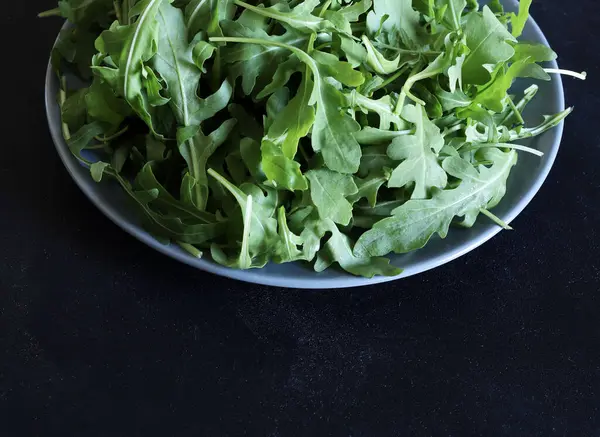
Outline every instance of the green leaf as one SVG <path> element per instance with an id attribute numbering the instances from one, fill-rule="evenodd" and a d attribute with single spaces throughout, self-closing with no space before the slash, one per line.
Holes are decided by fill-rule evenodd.
<path id="1" fill-rule="evenodd" d="M 58 6 L 62 16 L 72 23 L 82 27 L 82 28 L 90 26 L 92 23 L 103 22 L 107 21 L 108 12 L 112 9 L 113 5 L 111 0 L 59 0 Z"/>
<path id="2" fill-rule="evenodd" d="M 211 36 L 222 36 L 223 34 L 219 25 L 221 21 L 233 18 L 234 9 L 231 0 L 190 0 L 185 9 L 185 18 L 191 40 L 199 31 L 205 31 Z"/>
<path id="3" fill-rule="evenodd" d="M 355 22 L 359 21 L 360 16 L 366 13 L 371 9 L 372 5 L 372 0 L 359 0 L 347 6 L 343 7 L 337 12 L 343 16 L 347 21 L 351 22 Z"/>
<path id="4" fill-rule="evenodd" d="M 310 130 L 315 120 L 315 111 L 313 107 L 308 104 L 311 94 L 313 84 L 310 79 L 305 77 L 299 87 L 297 93 L 291 101 L 280 111 L 263 139 L 263 143 L 269 143 L 280 148 L 283 155 L 292 160 L 296 155 L 300 139 L 306 136 Z"/>
<path id="5" fill-rule="evenodd" d="M 204 66 L 205 62 L 212 57 L 216 49 L 214 46 L 204 41 L 199 41 L 192 47 L 192 59 L 195 64 L 201 71 L 204 75 L 207 72 Z"/>
<path id="6" fill-rule="evenodd" d="M 391 74 L 398 70 L 400 63 L 400 57 L 399 53 L 394 60 L 388 60 L 375 48 L 367 36 L 363 34 L 362 39 L 363 43 L 366 47 L 367 53 L 366 61 L 368 66 L 372 68 L 376 73 L 384 75 Z"/>
<path id="7" fill-rule="evenodd" d="M 431 199 L 411 200 L 393 211 L 393 216 L 380 221 L 360 237 L 354 249 L 355 256 L 380 256 L 391 252 L 404 253 L 421 248 L 427 243 L 433 234 L 437 233 L 445 239 L 450 224 L 455 217 L 465 217 L 463 225 L 472 226 L 481 209 L 489 209 L 498 204 L 506 191 L 506 181 L 511 169 L 516 164 L 517 154 L 513 151 L 505 153 L 497 149 L 486 149 L 482 155 L 483 159 L 491 161 L 493 165 L 489 168 L 482 166 L 477 170 L 469 163 L 458 157 L 448 158 L 444 163 L 445 170 L 451 175 L 462 180 L 457 188 L 436 192 Z"/>
<path id="8" fill-rule="evenodd" d="M 479 104 L 496 112 L 502 112 L 504 108 L 504 102 L 508 91 L 511 87 L 514 81 L 519 77 L 531 77 L 544 80 L 549 80 L 550 78 L 539 65 L 533 63 L 530 58 L 526 58 L 513 63 L 508 68 L 501 66 L 495 75 L 491 84 L 485 86 L 477 95 L 473 101 L 474 105 Z"/>
<path id="9" fill-rule="evenodd" d="M 99 78 L 95 77 L 85 96 L 85 107 L 90 118 L 106 123 L 116 128 L 122 123 L 124 119 L 130 115 L 132 111 L 128 104 L 123 99 L 116 96 L 110 86 Z"/>
<path id="10" fill-rule="evenodd" d="M 367 28 L 372 35 L 376 35 L 381 27 L 381 32 L 385 37 L 386 42 L 394 44 L 401 42 L 406 46 L 413 46 L 421 42 L 423 38 L 421 29 L 419 13 L 413 9 L 411 0 L 374 0 L 374 10 L 370 12 L 367 17 Z"/>
<path id="11" fill-rule="evenodd" d="M 320 169 L 316 170 L 311 170 L 305 174 L 310 183 L 310 193 L 312 201 L 316 206 L 320 216 L 329 218 L 336 223 L 347 225 L 349 224 L 352 216 L 352 205 L 345 197 L 358 193 L 358 189 L 351 176 L 342 174 L 326 169 Z"/>
<path id="12" fill-rule="evenodd" d="M 144 226 L 150 232 L 161 237 L 196 245 L 201 245 L 222 235 L 226 228 L 226 223 L 198 223 L 192 224 L 184 223 L 181 218 L 172 215 L 164 214 L 154 211 L 150 204 L 157 199 L 158 193 L 157 189 L 146 191 L 134 191 L 128 190 L 130 195 L 136 202 L 139 208 L 143 211 L 145 219 Z"/>
<path id="13" fill-rule="evenodd" d="M 183 131 L 178 137 L 179 149 L 189 168 L 190 175 L 195 181 L 195 192 L 194 203 L 199 209 L 205 210 L 208 199 L 208 183 L 206 171 L 206 165 L 209 157 L 224 143 L 236 124 L 235 120 L 231 119 L 226 121 L 217 129 L 208 136 L 205 136 L 200 129 L 195 135 L 188 137 L 189 133 Z"/>
<path id="14" fill-rule="evenodd" d="M 407 128 L 407 124 L 400 116 L 395 113 L 394 104 L 390 95 L 384 96 L 377 100 L 370 99 L 355 91 L 357 90 L 353 90 L 348 97 L 349 106 L 355 107 L 366 113 L 377 113 L 379 116 L 379 130 L 388 131 L 392 136 L 393 132 L 389 130 L 392 123 L 398 130 L 403 130 Z M 365 129 L 373 129 L 368 127 Z"/>
<path id="15" fill-rule="evenodd" d="M 260 143 L 250 138 L 243 138 L 240 142 L 240 154 L 243 162 L 253 178 L 258 181 L 264 181 L 265 177 L 261 168 L 261 154 Z"/>
<path id="16" fill-rule="evenodd" d="M 278 187 L 292 191 L 298 190 L 302 191 L 307 189 L 308 185 L 300 169 L 300 164 L 295 160 L 283 155 L 282 150 L 276 145 L 270 142 L 263 142 L 261 149 L 262 155 L 261 166 L 268 180 Z"/>
<path id="17" fill-rule="evenodd" d="M 181 197 L 178 201 L 157 179 L 153 169 L 156 163 L 150 162 L 145 164 L 137 175 L 134 181 L 134 186 L 136 191 L 155 192 L 150 202 L 158 209 L 172 214 L 179 218 L 182 223 L 195 224 L 209 224 L 218 222 L 215 215 L 207 212 L 198 210 L 189 199 L 188 193 L 193 189 L 194 180 L 186 173 L 182 182 Z"/>
<path id="18" fill-rule="evenodd" d="M 314 150 L 322 153 L 324 161 L 328 168 L 337 172 L 351 174 L 357 171 L 360 163 L 361 149 L 353 134 L 360 130 L 360 125 L 342 110 L 345 100 L 343 94 L 330 84 L 320 79 L 320 84 L 315 87 L 318 101 L 315 121 L 312 132 L 312 145 Z"/>
<path id="19" fill-rule="evenodd" d="M 302 64 L 297 57 L 293 56 L 279 64 L 273 75 L 271 82 L 262 89 L 256 96 L 257 99 L 262 99 L 285 87 L 285 86 L 290 80 L 291 76 L 295 73 L 303 70 Z"/>
<path id="20" fill-rule="evenodd" d="M 462 68 L 463 82 L 470 84 L 482 84 L 488 81 L 490 77 L 490 73 L 485 67 L 486 64 L 494 65 L 509 60 L 514 54 L 514 50 L 508 42 L 516 42 L 515 38 L 510 34 L 489 8 L 486 5 L 481 13 L 473 13 L 469 15 L 464 27 L 464 31 L 467 45 L 470 51 L 463 64 Z"/>
<path id="21" fill-rule="evenodd" d="M 369 174 L 366 178 L 362 179 L 358 177 L 354 178 L 358 191 L 356 194 L 350 196 L 349 200 L 353 203 L 357 202 L 363 198 L 366 198 L 371 207 L 376 207 L 378 191 L 389 179 L 390 173 L 386 171 L 380 170 Z"/>
<path id="22" fill-rule="evenodd" d="M 77 67 L 77 71 L 81 77 L 87 80 L 91 75 L 91 70 L 92 58 L 97 53 L 94 45 L 97 35 L 89 29 L 74 26 L 60 31 L 59 36 L 52 51 L 51 58 L 51 62 L 54 70 L 60 74 L 62 68 L 63 60 Z"/>
<path id="23" fill-rule="evenodd" d="M 439 75 L 445 72 L 449 72 L 453 65 L 456 69 L 461 62 L 456 60 L 462 44 L 460 40 L 456 41 L 453 41 L 452 34 L 448 34 L 444 39 L 444 51 L 432 62 L 424 69 L 418 73 L 410 75 L 402 88 L 403 92 L 414 101 L 422 105 L 426 103 L 413 95 L 410 90 L 417 82 Z M 453 74 L 462 74 L 456 72 Z"/>
<path id="24" fill-rule="evenodd" d="M 354 275 L 370 278 L 376 275 L 389 276 L 395 276 L 400 274 L 403 270 L 390 265 L 389 259 L 378 257 L 360 256 L 356 256 L 353 252 L 350 239 L 339 231 L 334 225 L 330 230 L 332 235 L 319 253 L 315 266 L 315 271 L 320 272 L 324 270 L 336 261 L 342 269 Z"/>
<path id="25" fill-rule="evenodd" d="M 291 191 L 298 190 L 306 190 L 308 185 L 300 170 L 300 164 L 294 160 L 297 152 L 299 140 L 307 135 L 315 120 L 315 112 L 313 107 L 308 105 L 313 84 L 309 79 L 305 78 L 296 95 L 278 114 L 262 141 L 262 167 L 268 179 L 281 187 Z"/>
<path id="26" fill-rule="evenodd" d="M 240 252 L 236 257 L 230 258 L 216 245 L 211 246 L 211 253 L 214 260 L 226 266 L 244 269 L 264 267 L 268 260 L 269 248 L 278 240 L 277 227 L 277 222 L 271 215 L 275 212 L 264 205 L 265 198 L 260 188 L 255 187 L 254 194 L 247 194 L 211 169 L 207 172 L 232 194 L 239 205 L 242 214 L 243 224 L 243 229 Z"/>
<path id="27" fill-rule="evenodd" d="M 410 134 L 410 130 L 397 131 L 385 130 L 375 128 L 367 126 L 360 131 L 354 134 L 355 139 L 362 145 L 369 145 L 388 144 L 397 137 Z M 369 158 L 368 148 L 364 148 L 361 160 L 361 170 L 365 160 Z M 382 154 L 387 156 L 383 149 Z"/>
<path id="28" fill-rule="evenodd" d="M 532 0 L 520 0 L 518 14 L 511 13 L 512 36 L 517 37 L 521 36 L 527 21 L 529 17 L 529 10 L 532 4 Z"/>
<path id="29" fill-rule="evenodd" d="M 157 17 L 158 10 L 165 0 L 140 0 L 130 12 L 130 17 L 138 17 L 132 25 L 120 26 L 115 22 L 110 29 L 103 32 L 95 43 L 98 51 L 111 57 L 116 66 L 97 66 L 92 68 L 94 72 L 104 78 L 110 83 L 116 82 L 118 96 L 123 96 L 140 118 L 154 131 L 154 127 L 152 119 L 152 108 L 148 97 L 144 90 L 144 64 L 153 57 L 156 52 L 160 26 Z"/>
<path id="30" fill-rule="evenodd" d="M 100 135 L 106 132 L 106 128 L 105 125 L 97 121 L 95 121 L 84 125 L 68 139 L 67 143 L 72 153 L 77 157 L 81 158 L 81 152 L 93 141 L 95 137 Z"/>
<path id="31" fill-rule="evenodd" d="M 161 92 L 162 92 L 164 88 L 160 80 L 153 70 L 150 67 L 146 66 L 143 73 L 143 84 L 145 89 L 147 93 L 148 99 L 149 104 L 153 107 L 158 107 L 166 105 L 170 99 L 163 96 Z"/>
<path id="32" fill-rule="evenodd" d="M 340 61 L 337 56 L 316 50 L 311 53 L 312 58 L 317 62 L 319 70 L 323 76 L 332 77 L 344 85 L 351 87 L 357 87 L 363 84 L 365 80 L 362 73 L 354 69 L 350 63 Z"/>
<path id="33" fill-rule="evenodd" d="M 257 83 L 263 89 L 275 75 L 278 68 L 290 55 L 290 51 L 284 47 L 271 45 L 267 46 L 255 44 L 234 44 L 223 49 L 223 61 L 230 65 L 229 70 L 229 76 L 234 83 L 238 77 L 242 77 L 242 89 L 246 95 L 251 94 Z M 270 36 L 260 27 L 249 28 L 238 22 L 225 21 L 221 24 L 228 36 L 261 39 L 297 47 L 308 42 L 308 36 L 288 29 L 282 36 Z M 285 64 L 284 68 L 278 75 L 285 75 L 289 64 Z M 263 98 L 265 94 L 263 90 L 259 98 Z"/>
<path id="34" fill-rule="evenodd" d="M 86 96 L 89 90 L 90 89 L 84 88 L 74 92 L 71 96 L 69 96 L 63 104 L 61 110 L 62 121 L 69 125 L 70 129 L 75 131 L 82 127 L 86 122 L 87 115 L 86 100 Z"/>
<path id="35" fill-rule="evenodd" d="M 101 182 L 104 173 L 107 168 L 111 165 L 105 162 L 99 161 L 94 163 L 90 166 L 90 172 L 93 180 L 98 183 Z"/>
<path id="36" fill-rule="evenodd" d="M 428 118 L 423 107 L 418 105 L 416 106 L 410 105 L 404 108 L 403 117 L 415 125 L 415 131 L 414 135 L 401 136 L 393 140 L 387 151 L 388 155 L 394 160 L 403 160 L 393 171 L 388 184 L 389 187 L 403 187 L 410 183 L 414 183 L 414 188 L 411 199 L 425 199 L 432 187 L 444 188 L 447 183 L 446 173 L 438 162 L 438 155 L 444 144 L 444 140 L 438 128 Z"/>
<path id="37" fill-rule="evenodd" d="M 273 260 L 277 263 L 284 263 L 296 261 L 304 259 L 304 253 L 297 247 L 303 244 L 302 238 L 292 233 L 289 229 L 287 222 L 285 209 L 283 206 L 279 208 L 277 216 L 278 226 L 278 231 L 279 239 L 276 244 L 274 249 Z"/>
<path id="38" fill-rule="evenodd" d="M 297 7 L 290 9 L 286 3 L 281 2 L 267 8 L 253 6 L 240 0 L 234 0 L 235 4 L 255 13 L 278 21 L 286 24 L 302 32 L 306 33 L 321 32 L 333 29 L 333 25 L 328 21 L 313 15 L 311 13 L 321 0 L 306 0 L 299 3 Z"/>
<path id="39" fill-rule="evenodd" d="M 447 7 L 444 15 L 445 21 L 449 24 L 449 28 L 453 30 L 461 30 L 461 17 L 463 12 L 467 5 L 467 0 L 442 0 L 442 3 Z M 440 8 L 440 6 L 437 7 Z"/>
<path id="40" fill-rule="evenodd" d="M 358 173 L 359 176 L 364 177 L 379 172 L 382 168 L 386 167 L 390 168 L 393 167 L 393 162 L 387 153 L 387 144 L 385 145 L 374 145 L 367 147 L 364 149 Z M 385 141 L 385 143 L 389 143 L 389 141 Z"/>
<path id="41" fill-rule="evenodd" d="M 540 43 L 518 42 L 514 47 L 515 53 L 511 60 L 513 62 L 526 59 L 530 59 L 533 62 L 547 62 L 555 60 L 557 58 L 557 54 L 550 48 Z"/>
<path id="42" fill-rule="evenodd" d="M 465 93 L 458 89 L 453 92 L 449 92 L 445 90 L 438 84 L 436 84 L 435 94 L 442 106 L 443 111 L 446 112 L 451 111 L 455 109 L 469 106 L 473 102 Z"/>
<path id="43" fill-rule="evenodd" d="M 182 11 L 166 2 L 161 7 L 158 14 L 158 20 L 163 30 L 160 34 L 156 56 L 152 59 L 154 67 L 167 84 L 168 94 L 170 98 L 170 104 L 176 119 L 181 126 L 187 126 L 198 125 L 203 121 L 213 116 L 219 111 L 225 108 L 231 97 L 232 87 L 225 81 L 218 92 L 204 100 L 198 96 L 198 91 L 201 74 L 201 66 L 213 50 L 205 42 L 195 39 L 189 44 L 187 40 L 187 32 Z"/>

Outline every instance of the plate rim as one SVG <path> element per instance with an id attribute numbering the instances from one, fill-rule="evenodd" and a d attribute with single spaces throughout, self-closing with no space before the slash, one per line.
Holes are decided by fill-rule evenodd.
<path id="1" fill-rule="evenodd" d="M 95 192 L 92 178 L 87 179 L 80 176 L 76 171 L 80 165 L 70 152 L 62 134 L 61 121 L 56 119 L 56 96 L 51 95 L 52 82 L 58 80 L 49 61 L 46 73 L 45 94 L 45 103 L 47 120 L 52 139 L 61 161 L 76 184 L 91 202 L 107 217 L 120 228 L 143 243 L 160 253 L 197 269 L 220 276 L 253 284 L 298 289 L 339 289 L 380 284 L 410 277 L 427 271 L 448 263 L 474 250 L 488 241 L 503 230 L 497 226 L 491 227 L 480 235 L 442 254 L 421 262 L 416 266 L 407 268 L 399 275 L 390 277 L 378 276 L 371 278 L 356 277 L 349 274 L 345 277 L 320 277 L 312 269 L 306 269 L 315 277 L 289 279 L 261 274 L 262 269 L 238 270 L 222 266 L 209 259 L 197 259 L 172 245 L 164 245 L 156 240 L 138 225 L 130 221 L 109 203 L 103 202 Z M 564 129 L 564 120 L 554 130 L 554 139 L 534 182 L 520 199 L 507 211 L 503 218 L 508 223 L 512 222 L 531 202 L 546 180 L 553 166 L 559 151 Z M 565 96 L 561 75 L 555 75 L 552 80 L 557 91 L 559 111 L 565 110 Z M 532 26 L 543 44 L 549 46 L 548 40 L 535 20 L 531 16 L 527 24 Z M 553 68 L 558 68 L 557 60 L 548 63 Z"/>

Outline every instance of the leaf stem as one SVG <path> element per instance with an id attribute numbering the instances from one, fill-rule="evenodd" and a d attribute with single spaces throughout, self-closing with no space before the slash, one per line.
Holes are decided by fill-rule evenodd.
<path id="1" fill-rule="evenodd" d="M 463 125 L 459 124 L 445 129 L 442 133 L 442 137 L 443 135 L 444 137 L 452 133 L 462 130 L 464 127 Z"/>
<path id="2" fill-rule="evenodd" d="M 547 68 L 543 70 L 547 73 L 554 74 L 560 74 L 568 76 L 574 77 L 581 80 L 586 80 L 587 76 L 587 74 L 585 71 L 580 73 L 569 70 Z"/>
<path id="3" fill-rule="evenodd" d="M 38 16 L 40 18 L 44 18 L 56 16 L 62 16 L 62 14 L 60 10 L 60 8 L 55 8 L 39 13 Z"/>
<path id="4" fill-rule="evenodd" d="M 505 222 L 488 210 L 484 208 L 481 208 L 480 211 L 483 214 L 495 223 L 501 227 L 505 230 L 513 230 L 513 228 Z"/>
<path id="5" fill-rule="evenodd" d="M 415 65 L 413 69 L 409 75 L 409 77 L 402 88 L 402 90 L 399 96 L 398 101 L 396 107 L 394 111 L 395 114 L 400 115 L 402 112 L 407 94 L 405 88 L 408 83 L 408 82 L 416 73 L 421 67 L 421 63 L 420 62 Z M 425 101 L 421 104 L 425 105 Z M 419 100 L 421 99 L 416 99 Z"/>
<path id="6" fill-rule="evenodd" d="M 95 144 L 97 145 L 88 146 L 84 149 L 87 150 L 101 150 L 106 148 L 106 144 Z M 93 138 L 97 139 L 97 137 L 95 137 Z"/>
<path id="7" fill-rule="evenodd" d="M 59 100 L 59 106 L 61 110 L 61 118 L 62 130 L 64 139 L 68 141 L 71 137 L 70 129 L 67 123 L 62 120 L 62 109 L 66 100 L 66 77 L 62 76 L 60 79 Z"/>
<path id="8" fill-rule="evenodd" d="M 121 18 L 122 16 L 123 22 L 126 25 L 130 24 L 130 22 L 129 13 L 132 7 L 131 2 L 131 0 L 123 0 L 122 11 Z"/>
<path id="9" fill-rule="evenodd" d="M 510 95 L 507 100 L 508 100 L 508 103 L 511 108 L 513 114 L 514 114 L 518 121 L 521 125 L 525 124 L 525 122 L 519 110 L 515 105 Z"/>
<path id="10" fill-rule="evenodd" d="M 311 33 L 308 43 L 306 52 L 310 54 L 314 50 L 314 44 L 317 38 L 317 34 L 315 33 Z M 330 6 L 332 2 L 332 0 L 328 0 L 323 6 L 320 11 L 318 16 L 321 18 Z"/>
<path id="11" fill-rule="evenodd" d="M 119 23 L 119 24 L 123 25 L 124 24 L 123 22 L 122 9 L 120 5 L 119 4 L 118 0 L 113 0 L 113 5 L 117 20 Z"/>
<path id="12" fill-rule="evenodd" d="M 182 242 L 183 241 L 178 241 L 177 243 L 180 247 L 191 255 L 195 258 L 199 259 L 203 257 L 203 253 L 194 246 L 188 243 Z"/>
<path id="13" fill-rule="evenodd" d="M 536 127 L 528 129 L 524 129 L 520 134 L 510 138 L 510 142 L 519 139 L 533 137 L 539 135 L 552 128 L 556 126 L 561 122 L 573 111 L 573 107 L 571 107 L 551 117 L 548 117 L 543 123 Z"/>
<path id="14" fill-rule="evenodd" d="M 382 48 L 397 52 L 407 53 L 419 55 L 439 55 L 443 53 L 442 51 L 431 51 L 427 50 L 423 51 L 419 50 L 413 50 L 395 47 L 384 43 L 381 43 L 377 41 L 373 41 L 373 45 Z"/>
<path id="15" fill-rule="evenodd" d="M 523 98 L 515 105 L 520 114 L 521 114 L 524 109 L 530 101 L 534 98 L 540 88 L 534 84 L 525 90 Z M 502 125 L 508 125 L 515 113 L 511 112 L 505 116 L 499 124 Z"/>
<path id="16" fill-rule="evenodd" d="M 449 1 L 449 6 L 451 13 L 452 18 L 454 27 L 454 30 L 458 31 L 461 27 L 460 26 L 459 18 L 458 18 L 454 3 L 454 1 Z"/>
<path id="17" fill-rule="evenodd" d="M 406 64 L 406 65 L 402 67 L 391 76 L 379 85 L 372 90 L 373 93 L 385 87 L 397 79 L 403 74 L 404 74 L 407 68 L 408 68 L 408 64 Z"/>
<path id="18" fill-rule="evenodd" d="M 323 43 L 316 47 L 315 50 L 323 50 L 321 49 L 326 48 L 330 46 L 331 44 L 331 42 L 327 42 Z"/>
<path id="19" fill-rule="evenodd" d="M 516 144 L 508 143 L 485 143 L 477 144 L 477 143 L 472 145 L 469 149 L 472 150 L 476 150 L 482 148 L 505 148 L 523 151 L 524 152 L 530 153 L 539 157 L 544 156 L 544 153 L 538 150 L 525 146 Z"/>
<path id="20" fill-rule="evenodd" d="M 434 76 L 439 74 L 444 71 L 441 69 L 437 69 L 427 72 L 422 72 L 414 75 L 408 78 L 403 87 L 403 90 L 408 98 L 409 98 L 414 102 L 425 107 L 426 103 L 414 95 L 410 91 L 413 85 L 417 82 Z"/>
<path id="21" fill-rule="evenodd" d="M 126 126 L 120 130 L 112 135 L 103 138 L 101 137 L 95 137 L 96 140 L 106 143 L 111 141 L 117 138 L 127 132 L 130 126 Z"/>

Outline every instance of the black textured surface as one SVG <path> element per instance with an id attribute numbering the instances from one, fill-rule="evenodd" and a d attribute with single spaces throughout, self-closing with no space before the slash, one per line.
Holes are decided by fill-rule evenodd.
<path id="1" fill-rule="evenodd" d="M 285 290 L 238 283 L 193 270 L 148 249 L 110 223 L 82 195 L 59 162 L 45 124 L 43 88 L 46 59 L 60 22 L 35 19 L 36 11 L 53 7 L 51 0 L 9 3 L 2 14 L 4 107 L 12 113 L 4 124 L 0 174 L 0 436 L 314 436 L 600 436 L 600 271 L 598 226 L 600 222 L 599 51 L 594 35 L 600 27 L 596 1 L 538 0 L 532 10 L 566 68 L 585 69 L 591 74 L 587 83 L 565 80 L 567 99 L 577 110 L 568 121 L 558 161 L 542 191 L 514 224 L 516 231 L 503 233 L 477 250 L 448 265 L 419 276 L 371 288 L 325 292 Z"/>

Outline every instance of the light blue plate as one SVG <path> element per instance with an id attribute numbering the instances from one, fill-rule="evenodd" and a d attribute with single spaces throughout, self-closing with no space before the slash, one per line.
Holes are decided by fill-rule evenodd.
<path id="1" fill-rule="evenodd" d="M 124 230 L 154 249 L 180 261 L 202 270 L 238 280 L 261 284 L 292 288 L 325 289 L 371 285 L 417 274 L 449 262 L 474 249 L 496 235 L 501 229 L 482 216 L 472 229 L 451 229 L 447 238 L 443 240 L 435 236 L 424 249 L 408 254 L 391 257 L 393 264 L 404 269 L 404 273 L 397 277 L 377 277 L 370 279 L 355 277 L 333 268 L 321 273 L 316 273 L 306 264 L 298 263 L 281 265 L 271 264 L 260 270 L 238 271 L 221 266 L 208 259 L 195 259 L 175 245 L 164 246 L 142 229 L 137 213 L 127 196 L 115 182 L 107 180 L 99 184 L 93 181 L 87 169 L 78 164 L 71 154 L 62 136 L 59 106 L 55 103 L 59 88 L 57 79 L 49 66 L 46 81 L 46 103 L 48 120 L 52 136 L 58 152 L 65 166 L 75 181 L 92 202 L 108 217 Z M 520 152 L 518 165 L 513 169 L 508 182 L 507 194 L 494 211 L 497 216 L 509 223 L 527 206 L 542 185 L 552 166 L 558 151 L 563 129 L 562 125 L 530 141 L 529 145 L 543 152 L 545 157 L 541 158 Z M 526 121 L 537 124 L 545 114 L 553 114 L 564 110 L 564 98 L 561 78 L 554 75 L 551 82 L 537 82 L 540 90 L 526 112 Z M 529 20 L 521 39 L 548 44 L 541 30 L 533 20 Z M 514 89 L 520 92 L 530 83 L 517 83 Z M 514 8 L 515 2 L 511 0 L 504 3 Z M 547 67 L 558 68 L 555 62 L 551 62 Z M 95 160 L 90 152 L 89 160 Z"/>

